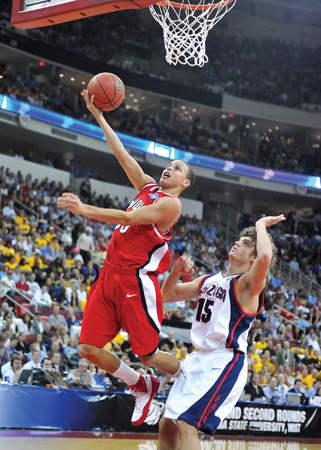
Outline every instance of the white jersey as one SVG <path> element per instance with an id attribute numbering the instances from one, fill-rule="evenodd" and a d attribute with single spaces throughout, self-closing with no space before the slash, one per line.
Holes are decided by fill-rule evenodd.
<path id="1" fill-rule="evenodd" d="M 244 311 L 237 298 L 235 290 L 235 280 L 243 274 L 229 276 L 225 278 L 222 272 L 220 274 L 205 276 L 200 283 L 200 295 L 197 310 L 193 320 L 191 332 L 191 339 L 194 346 L 201 351 L 206 352 L 224 348 L 241 351 L 246 354 L 248 333 L 253 321 L 262 308 L 264 303 L 264 298 L 263 293 L 260 294 L 258 311 L 254 314 L 249 314 Z"/>

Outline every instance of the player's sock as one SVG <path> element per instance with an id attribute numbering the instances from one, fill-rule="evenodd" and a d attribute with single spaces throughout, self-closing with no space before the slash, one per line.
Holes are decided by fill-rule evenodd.
<path id="1" fill-rule="evenodd" d="M 182 371 L 182 364 L 180 361 L 180 366 L 178 370 L 173 376 L 174 378 L 178 378 Z"/>
<path id="2" fill-rule="evenodd" d="M 113 376 L 114 376 L 121 379 L 129 386 L 133 386 L 137 384 L 140 378 L 140 375 L 134 370 L 128 366 L 122 361 L 119 367 L 113 374 Z"/>

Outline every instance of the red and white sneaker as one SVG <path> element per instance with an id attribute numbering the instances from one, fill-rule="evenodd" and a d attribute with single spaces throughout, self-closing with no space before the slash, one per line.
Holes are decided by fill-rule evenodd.
<path id="1" fill-rule="evenodd" d="M 128 386 L 131 394 L 135 397 L 135 409 L 134 409 L 131 421 L 133 426 L 138 426 L 142 424 L 146 418 L 148 414 L 149 408 L 152 400 L 156 394 L 158 390 L 160 383 L 157 377 L 149 375 L 140 375 L 140 378 L 137 384 L 133 386 Z"/>

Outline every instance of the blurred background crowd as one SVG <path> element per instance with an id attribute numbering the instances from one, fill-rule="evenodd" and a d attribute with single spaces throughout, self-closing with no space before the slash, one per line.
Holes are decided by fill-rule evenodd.
<path id="1" fill-rule="evenodd" d="M 77 353 L 79 332 L 87 296 L 104 260 L 113 228 L 110 224 L 102 224 L 57 208 L 56 198 L 69 188 L 50 180 L 33 179 L 0 167 L 1 185 L 0 262 L 0 294 L 1 298 L 0 323 L 0 357 L 3 379 L 17 383 L 22 368 L 55 367 L 64 379 L 90 385 L 113 386 L 116 390 L 125 388 L 120 381 L 80 359 Z M 311 394 L 317 395 L 321 378 L 321 303 L 320 292 L 321 270 L 319 225 L 321 218 L 316 216 L 313 229 L 301 227 L 301 234 L 288 234 L 295 218 L 289 217 L 288 222 L 275 227 L 272 232 L 278 251 L 280 261 L 284 261 L 295 271 L 305 273 L 311 280 L 311 289 L 286 281 L 278 268 L 272 269 L 264 292 L 265 305 L 250 331 L 248 359 L 250 380 L 243 397 L 249 401 L 256 398 L 277 396 L 280 389 L 284 399 L 285 391 L 294 386 L 295 379 L 301 381 L 302 402 Z M 224 271 L 228 264 L 228 254 L 235 241 L 223 233 L 219 234 L 213 224 L 183 215 L 175 228 L 170 247 L 173 264 L 182 255 L 192 258 L 196 266 L 195 276 Z M 185 304 L 164 304 L 164 318 L 172 330 L 166 335 L 161 335 L 160 348 L 171 352 L 183 361 L 189 352 L 196 351 L 190 343 L 175 339 L 175 328 L 182 322 L 191 322 L 197 303 L 197 299 Z M 105 347 L 119 354 L 124 361 L 143 373 L 152 370 L 142 366 L 131 350 L 126 333 L 122 332 Z M 96 197 L 91 192 L 89 179 L 85 179 L 80 189 L 80 196 L 99 206 L 127 209 L 128 199 L 112 199 L 109 195 Z M 261 215 L 257 213 L 250 216 L 240 215 L 239 228 L 253 224 Z M 160 393 L 168 392 L 173 380 L 161 373 L 157 373 L 162 379 Z M 258 386 L 269 387 L 256 393 L 255 382 Z M 191 281 L 191 277 L 184 276 L 180 282 Z M 166 277 L 166 273 L 158 277 L 161 284 Z"/>

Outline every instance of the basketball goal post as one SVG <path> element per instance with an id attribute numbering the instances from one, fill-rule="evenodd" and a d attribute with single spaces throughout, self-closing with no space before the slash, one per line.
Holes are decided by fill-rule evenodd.
<path id="1" fill-rule="evenodd" d="M 12 25 L 21 29 L 27 29 L 48 26 L 93 16 L 128 9 L 140 9 L 148 7 L 154 19 L 162 26 L 166 53 L 166 61 L 170 64 L 183 64 L 202 67 L 208 60 L 206 53 L 206 39 L 210 30 L 234 7 L 236 0 L 181 0 L 175 1 L 167 0 L 123 0 L 13 0 L 11 21 Z"/>

